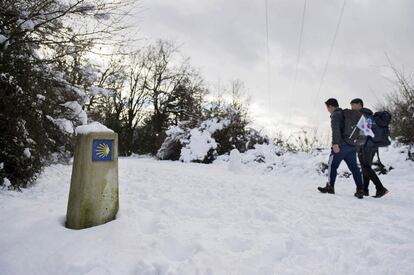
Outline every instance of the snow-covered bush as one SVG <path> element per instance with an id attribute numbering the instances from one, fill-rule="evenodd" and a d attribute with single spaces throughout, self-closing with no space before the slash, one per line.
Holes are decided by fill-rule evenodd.
<path id="1" fill-rule="evenodd" d="M 199 126 L 191 129 L 184 123 L 172 128 L 166 132 L 167 136 L 161 147 L 158 151 L 157 156 L 160 159 L 179 160 L 185 162 L 192 162 L 211 163 L 216 158 L 217 154 L 216 150 L 218 145 L 212 135 L 218 131 L 221 130 L 227 126 L 229 122 L 228 120 L 220 120 L 215 118 L 202 121 Z"/>
<path id="2" fill-rule="evenodd" d="M 414 161 L 414 151 L 411 147 L 409 151 L 408 149 L 408 159 L 412 161 Z"/>
<path id="3" fill-rule="evenodd" d="M 296 133 L 295 132 L 295 137 L 293 142 L 294 143 L 290 146 L 296 149 L 295 150 L 303 152 L 310 152 L 318 148 L 320 148 L 324 147 L 324 145 L 321 141 L 320 137 L 318 134 L 317 129 L 302 129 L 302 130 Z"/>
<path id="4" fill-rule="evenodd" d="M 236 149 L 240 152 L 244 152 L 259 144 L 269 144 L 269 138 L 263 135 L 261 132 L 249 127 L 248 109 L 241 99 L 238 93 L 241 83 L 236 81 L 233 87 L 232 100 L 227 100 L 220 97 L 216 99 L 206 101 L 203 105 L 202 116 L 198 121 L 193 120 L 181 122 L 166 132 L 166 137 L 161 147 L 158 151 L 157 155 L 158 159 L 179 160 L 186 162 L 198 162 L 209 163 L 216 159 L 219 155 L 229 154 L 232 150 Z M 201 116 L 199 114 L 195 117 Z"/>
<path id="5" fill-rule="evenodd" d="M 239 96 L 233 94 L 233 98 L 230 102 L 220 99 L 209 102 L 204 108 L 205 117 L 212 118 L 218 118 L 229 122 L 221 129 L 215 132 L 212 136 L 218 144 L 217 149 L 218 155 L 229 154 L 233 149 L 237 149 L 240 152 L 244 152 L 249 149 L 251 149 L 257 144 L 269 144 L 269 138 L 253 128 L 249 127 L 250 122 L 247 104 L 243 103 Z"/>
<path id="6" fill-rule="evenodd" d="M 303 177 L 310 177 L 320 179 L 320 175 L 328 177 L 328 162 L 331 150 L 329 148 L 317 149 L 307 152 L 295 151 L 291 151 L 274 144 L 264 144 L 254 146 L 254 148 L 235 156 L 231 154 L 220 155 L 214 162 L 214 165 L 221 165 L 226 162 L 230 170 L 239 170 L 247 173 L 262 174 L 289 175 L 296 177 L 299 170 Z M 381 164 L 378 161 L 377 157 L 374 158 L 373 169 L 380 175 L 392 173 L 401 168 L 405 171 L 410 170 L 412 165 L 410 160 L 406 156 L 409 150 L 409 146 L 394 142 L 392 145 L 386 148 L 380 148 Z M 338 177 L 343 178 L 348 178 L 352 176 L 347 166 L 343 163 L 338 170 Z M 237 162 L 236 167 L 241 161 L 241 168 L 234 169 L 235 162 Z"/>
<path id="7" fill-rule="evenodd" d="M 166 138 L 157 153 L 157 158 L 163 160 L 173 160 L 175 161 L 180 159 L 181 153 L 182 147 L 183 149 L 182 141 L 188 134 L 188 130 L 185 129 L 184 125 L 179 125 L 181 126 L 177 126 L 173 127 L 167 131 L 166 132 L 167 137 Z"/>
<path id="8" fill-rule="evenodd" d="M 228 126 L 229 122 L 228 120 L 220 120 L 216 118 L 212 118 L 214 119 L 207 120 L 201 123 L 200 127 L 191 130 L 186 138 L 180 140 L 183 145 L 183 147 L 181 151 L 180 160 L 184 162 L 195 162 L 210 163 L 216 158 L 217 154 L 216 148 L 217 150 L 218 145 L 213 136 L 216 132 L 221 130 L 227 126 Z"/>

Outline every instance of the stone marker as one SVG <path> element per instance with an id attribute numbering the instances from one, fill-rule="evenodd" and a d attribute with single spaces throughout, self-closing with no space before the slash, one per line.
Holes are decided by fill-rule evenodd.
<path id="1" fill-rule="evenodd" d="M 79 229 L 100 225 L 115 219 L 119 206 L 118 177 L 118 136 L 113 131 L 98 123 L 94 123 L 90 125 L 77 127 L 76 132 L 76 140 L 70 190 L 66 219 L 66 228 Z"/>

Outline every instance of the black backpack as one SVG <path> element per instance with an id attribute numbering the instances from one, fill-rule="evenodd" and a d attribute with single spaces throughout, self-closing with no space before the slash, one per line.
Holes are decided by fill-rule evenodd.
<path id="1" fill-rule="evenodd" d="M 386 147 L 390 145 L 391 144 L 390 137 L 390 130 L 389 126 L 391 122 L 392 117 L 390 113 L 386 111 L 382 111 L 374 113 L 373 118 L 373 122 L 372 129 L 373 133 L 374 131 L 375 137 L 371 139 L 372 142 L 375 146 L 380 147 Z"/>
<path id="2" fill-rule="evenodd" d="M 357 125 L 362 115 L 359 111 L 347 109 L 342 110 L 344 121 L 343 137 L 345 142 L 350 145 L 357 146 L 362 146 L 366 144 L 367 138 L 365 135 L 363 135 Z"/>

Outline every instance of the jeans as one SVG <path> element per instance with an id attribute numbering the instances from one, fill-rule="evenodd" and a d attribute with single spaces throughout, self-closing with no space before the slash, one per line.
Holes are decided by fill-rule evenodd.
<path id="1" fill-rule="evenodd" d="M 331 186 L 335 185 L 337 174 L 337 170 L 343 159 L 345 161 L 352 174 L 353 178 L 358 189 L 363 189 L 363 182 L 362 175 L 357 163 L 357 154 L 356 147 L 348 144 L 344 144 L 340 146 L 340 152 L 335 154 L 332 150 L 329 160 L 328 167 L 328 182 Z"/>

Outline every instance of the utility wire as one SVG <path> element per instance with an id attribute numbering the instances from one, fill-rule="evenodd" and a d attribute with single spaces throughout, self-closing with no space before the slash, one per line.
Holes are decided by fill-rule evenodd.
<path id="1" fill-rule="evenodd" d="M 271 109 L 271 103 L 270 84 L 270 57 L 269 38 L 269 23 L 268 0 L 265 0 L 265 17 L 266 25 L 266 52 L 267 80 L 267 90 L 268 106 L 269 112 Z"/>
<path id="2" fill-rule="evenodd" d="M 291 87 L 291 93 L 290 97 L 293 101 L 295 99 L 296 89 L 297 80 L 298 76 L 298 68 L 300 63 L 302 46 L 303 36 L 305 21 L 306 10 L 307 6 L 307 0 L 304 0 L 303 10 L 302 12 L 301 25 L 299 37 L 298 45 L 296 62 L 294 75 L 293 84 Z M 294 110 L 294 108 L 290 108 L 289 115 L 290 118 Z"/>
<path id="3" fill-rule="evenodd" d="M 305 20 L 306 11 L 307 5 L 307 0 L 304 0 L 304 4 L 303 8 L 301 26 L 299 40 L 297 55 L 295 70 L 294 76 L 294 80 L 292 88 L 292 98 L 293 98 L 295 93 L 297 80 L 298 72 L 298 67 L 300 62 L 302 45 L 303 35 Z"/>
<path id="4" fill-rule="evenodd" d="M 332 42 L 331 43 L 331 44 L 328 56 L 322 75 L 317 93 L 314 99 L 314 100 L 313 106 L 315 110 L 316 105 L 316 102 L 320 94 L 323 84 L 328 68 L 333 51 L 337 36 L 341 23 L 345 8 L 346 2 L 348 0 L 344 0 L 343 3 L 338 21 L 336 27 Z"/>

